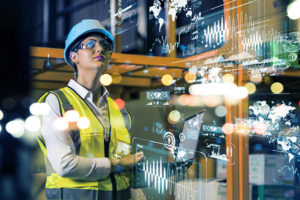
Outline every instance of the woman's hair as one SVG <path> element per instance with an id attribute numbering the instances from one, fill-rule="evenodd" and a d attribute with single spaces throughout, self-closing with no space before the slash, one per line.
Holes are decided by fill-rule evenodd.
<path id="1" fill-rule="evenodd" d="M 75 53 L 73 52 L 77 53 L 77 51 L 80 47 L 81 43 L 84 39 L 85 38 L 82 38 L 75 41 L 75 42 L 71 47 L 69 53 L 69 57 L 71 61 L 72 65 L 73 66 L 75 71 L 74 70 L 74 75 L 77 80 L 78 77 L 78 71 L 77 66 L 74 62 L 73 63 L 71 59 L 72 53 Z"/>

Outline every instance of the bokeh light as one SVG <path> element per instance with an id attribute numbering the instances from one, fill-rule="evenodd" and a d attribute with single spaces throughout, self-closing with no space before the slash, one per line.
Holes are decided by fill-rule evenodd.
<path id="1" fill-rule="evenodd" d="M 105 86 L 109 86 L 112 82 L 112 78 L 111 75 L 107 74 L 104 74 L 100 76 L 100 83 Z"/>
<path id="2" fill-rule="evenodd" d="M 4 118 L 4 114 L 2 110 L 0 110 L 0 121 Z"/>
<path id="3" fill-rule="evenodd" d="M 23 119 L 16 119 L 14 120 L 13 120 L 7 123 L 5 129 L 6 127 L 6 131 L 9 133 L 14 137 L 18 138 L 23 136 L 25 131 L 25 123 Z"/>
<path id="4" fill-rule="evenodd" d="M 115 102 L 118 106 L 119 109 L 123 109 L 125 107 L 125 103 L 124 100 L 123 100 L 120 98 L 119 98 L 115 100 Z"/>
<path id="5" fill-rule="evenodd" d="M 247 85 L 246 83 L 244 87 L 248 90 L 248 93 L 251 94 L 255 93 L 256 89 L 256 88 L 255 84 L 251 83 L 247 83 Z"/>
<path id="6" fill-rule="evenodd" d="M 226 107 L 222 106 L 217 106 L 215 110 L 215 114 L 219 117 L 224 117 L 225 116 L 227 111 L 226 112 Z"/>
<path id="7" fill-rule="evenodd" d="M 280 82 L 276 82 L 272 84 L 271 87 L 271 91 L 276 94 L 278 94 L 282 92 L 284 88 L 282 84 Z"/>
<path id="8" fill-rule="evenodd" d="M 237 124 L 236 128 L 236 132 L 239 134 L 249 134 L 251 132 L 251 128 L 249 124 L 245 122 L 241 122 Z"/>
<path id="9" fill-rule="evenodd" d="M 67 130 L 69 125 L 68 121 L 64 118 L 62 117 L 57 118 L 54 122 L 54 124 L 53 124 L 55 129 L 61 131 Z"/>
<path id="10" fill-rule="evenodd" d="M 29 116 L 25 121 L 25 129 L 30 132 L 36 132 L 40 130 L 41 126 L 41 121 L 39 117 L 35 116 Z"/>
<path id="11" fill-rule="evenodd" d="M 111 76 L 112 78 L 112 83 L 114 84 L 118 84 L 122 81 L 122 77 L 120 73 L 116 72 L 113 72 Z"/>
<path id="12" fill-rule="evenodd" d="M 234 125 L 231 123 L 225 123 L 222 127 L 222 131 L 226 134 L 232 134 L 234 131 Z"/>
<path id="13" fill-rule="evenodd" d="M 267 127 L 265 123 L 264 122 L 256 121 L 254 122 L 253 123 L 253 129 L 256 134 L 261 135 L 265 134 L 267 129 Z"/>
<path id="14" fill-rule="evenodd" d="M 221 96 L 213 95 L 209 95 L 211 96 L 206 96 L 202 97 L 202 101 L 204 105 L 210 107 L 214 107 L 219 105 L 223 103 L 223 100 Z"/>
<path id="15" fill-rule="evenodd" d="M 172 124 L 176 124 L 180 119 L 181 115 L 179 111 L 175 110 L 174 110 L 170 112 L 168 116 L 168 121 Z"/>
<path id="16" fill-rule="evenodd" d="M 227 74 L 223 75 L 223 82 L 226 83 L 233 83 L 234 81 L 234 76 L 231 74 Z"/>
<path id="17" fill-rule="evenodd" d="M 83 129 L 85 129 L 89 127 L 90 123 L 89 119 L 85 117 L 80 117 L 77 122 L 77 124 L 78 128 Z"/>
<path id="18" fill-rule="evenodd" d="M 247 97 L 248 96 L 248 92 L 247 88 L 243 87 L 238 87 L 237 90 L 237 94 L 238 98 L 243 99 Z"/>
<path id="19" fill-rule="evenodd" d="M 67 121 L 71 123 L 74 122 L 78 121 L 79 117 L 80 117 L 79 113 L 75 110 L 68 110 L 64 115 L 64 117 Z"/>
<path id="20" fill-rule="evenodd" d="M 173 78 L 170 74 L 166 74 L 162 76 L 161 80 L 162 84 L 166 86 L 170 86 L 173 82 Z"/>
<path id="21" fill-rule="evenodd" d="M 184 77 L 184 78 L 187 83 L 192 83 L 196 81 L 196 75 L 194 74 L 195 73 L 187 72 Z"/>
<path id="22" fill-rule="evenodd" d="M 50 106 L 46 103 L 33 103 L 29 108 L 30 113 L 33 115 L 45 115 L 49 113 L 50 111 Z"/>
<path id="23" fill-rule="evenodd" d="M 254 83 L 258 83 L 262 82 L 262 76 L 260 72 L 259 71 L 256 71 L 252 72 L 250 76 L 250 80 Z"/>

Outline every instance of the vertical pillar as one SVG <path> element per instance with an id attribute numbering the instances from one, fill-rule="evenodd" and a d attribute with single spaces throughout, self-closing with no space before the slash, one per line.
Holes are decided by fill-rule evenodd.
<path id="1" fill-rule="evenodd" d="M 238 158 L 239 168 L 238 172 L 239 182 L 239 200 L 245 200 L 249 199 L 249 144 L 248 146 L 249 138 L 249 134 L 248 132 L 244 134 L 238 134 Z M 242 16 L 248 12 L 248 6 L 243 4 L 243 0 L 237 0 L 237 17 L 238 21 L 237 26 L 238 24 L 237 45 L 237 49 L 239 53 L 243 51 L 242 43 L 242 39 L 244 28 L 243 30 L 244 22 L 243 23 L 244 16 Z M 238 116 L 239 120 L 248 118 L 248 100 L 240 100 L 238 104 Z M 243 86 L 243 70 L 242 65 L 238 64 L 238 86 Z M 243 59 L 239 58 L 239 63 L 241 63 Z"/>
<path id="2" fill-rule="evenodd" d="M 171 15 L 168 14 L 168 10 L 170 2 L 169 3 L 169 0 L 167 2 L 168 5 L 166 11 L 166 31 L 168 40 L 168 44 L 169 48 L 168 48 L 170 52 L 169 53 L 169 57 L 176 57 L 176 19 L 173 20 Z"/>
<path id="3" fill-rule="evenodd" d="M 114 52 L 117 53 L 121 53 L 122 51 L 122 35 L 118 33 L 122 26 L 122 24 L 121 23 L 117 23 L 117 21 L 121 21 L 121 19 L 116 14 L 118 13 L 119 9 L 123 9 L 121 8 L 122 4 L 122 1 L 120 0 L 111 0 L 110 3 L 110 8 L 111 28 L 111 32 L 114 37 Z"/>
<path id="4" fill-rule="evenodd" d="M 239 168 L 238 157 L 238 138 L 237 134 L 233 133 L 231 134 L 226 134 L 226 154 L 228 160 L 226 166 L 227 188 L 227 199 L 234 200 L 238 200 L 239 196 L 238 173 Z M 231 8 L 236 7 L 236 2 L 228 0 L 224 0 L 224 19 L 227 25 L 229 37 L 225 37 L 227 41 L 232 41 L 232 44 L 236 44 L 237 40 L 234 36 L 234 33 L 232 29 L 234 21 L 232 21 L 236 19 L 236 10 Z M 237 106 L 232 106 L 226 103 L 225 104 L 227 112 L 225 118 L 226 123 L 230 123 L 234 124 L 237 116 Z M 230 48 L 236 49 L 234 45 Z M 237 79 L 237 75 L 234 75 L 236 81 Z M 230 36 L 233 36 L 231 39 Z"/>

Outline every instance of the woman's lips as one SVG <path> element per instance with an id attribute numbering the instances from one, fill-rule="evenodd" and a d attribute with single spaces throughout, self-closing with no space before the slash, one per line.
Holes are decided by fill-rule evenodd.
<path id="1" fill-rule="evenodd" d="M 94 58 L 100 61 L 105 61 L 105 58 L 102 56 L 100 55 Z"/>

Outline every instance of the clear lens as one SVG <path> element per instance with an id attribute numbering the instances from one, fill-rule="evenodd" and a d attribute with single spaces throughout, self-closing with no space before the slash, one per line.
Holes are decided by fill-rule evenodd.
<path id="1" fill-rule="evenodd" d="M 91 40 L 87 41 L 88 42 L 84 45 L 85 47 L 85 48 L 89 49 L 93 49 L 95 46 L 96 41 L 94 40 Z"/>
<path id="2" fill-rule="evenodd" d="M 112 51 L 112 45 L 108 42 L 105 40 L 101 40 L 97 42 L 99 42 L 99 44 L 105 52 Z M 94 48 L 97 41 L 95 40 L 89 40 L 84 44 L 82 44 L 82 48 L 85 49 L 92 49 Z"/>

